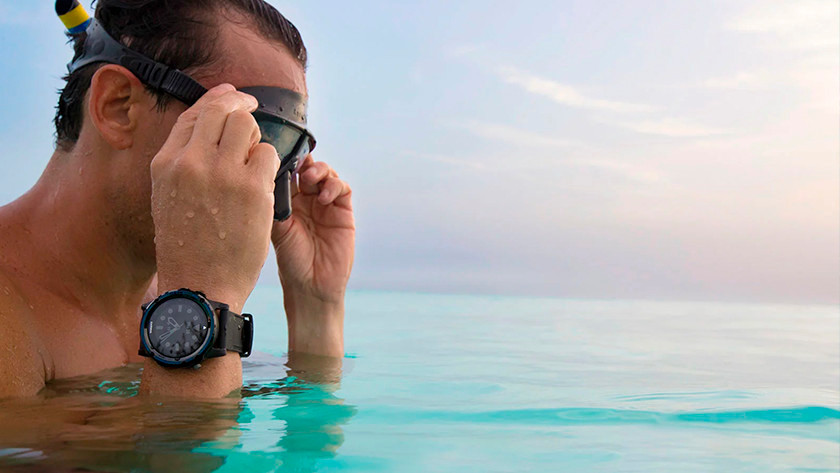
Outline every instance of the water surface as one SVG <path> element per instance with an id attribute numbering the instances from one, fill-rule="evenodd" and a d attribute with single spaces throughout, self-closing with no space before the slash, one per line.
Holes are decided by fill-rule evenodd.
<path id="1" fill-rule="evenodd" d="M 90 376 L 53 383 L 35 399 L 0 401 L 0 468 L 10 471 L 170 471 L 188 472 L 291 471 L 470 471 L 695 472 L 718 471 L 773 472 L 836 472 L 840 467 L 840 312 L 833 306 L 756 305 L 672 302 L 596 301 L 486 296 L 445 296 L 407 293 L 355 292 L 348 296 L 346 331 L 347 356 L 340 365 L 320 358 L 285 358 L 286 337 L 280 290 L 261 286 L 246 307 L 255 314 L 257 355 L 246 361 L 242 397 L 209 402 L 173 401 L 150 402 L 136 397 L 140 366 L 130 366 Z"/>

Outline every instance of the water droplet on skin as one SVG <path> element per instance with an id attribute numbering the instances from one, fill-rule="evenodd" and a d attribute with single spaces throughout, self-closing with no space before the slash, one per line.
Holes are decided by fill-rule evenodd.
<path id="1" fill-rule="evenodd" d="M 224 231 L 220 231 L 218 235 L 220 239 L 224 240 L 226 237 L 226 232 Z"/>
<path id="2" fill-rule="evenodd" d="M 7 295 L 11 294 L 10 293 L 10 291 L 8 287 L 4 287 L 4 293 Z"/>
<path id="3" fill-rule="evenodd" d="M 177 190 L 175 189 L 173 189 L 170 194 L 170 196 L 174 198 L 177 194 Z"/>
<path id="4" fill-rule="evenodd" d="M 178 240 L 178 245 L 180 246 L 184 246 L 184 241 L 182 240 Z"/>
<path id="5" fill-rule="evenodd" d="M 218 208 L 211 208 L 211 214 L 215 215 L 218 214 L 219 210 Z"/>
<path id="6" fill-rule="evenodd" d="M 33 304 L 29 304 L 29 308 L 33 310 L 34 310 L 34 306 Z"/>
<path id="7" fill-rule="evenodd" d="M 186 214 L 186 217 L 189 218 L 193 218 L 195 215 L 196 214 L 192 211 L 188 211 Z"/>
<path id="8" fill-rule="evenodd" d="M 81 166 L 78 171 L 79 176 L 81 176 L 83 173 L 83 169 Z"/>

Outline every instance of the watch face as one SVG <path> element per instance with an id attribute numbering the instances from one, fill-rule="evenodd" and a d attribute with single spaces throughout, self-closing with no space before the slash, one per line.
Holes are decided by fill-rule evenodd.
<path id="1" fill-rule="evenodd" d="M 211 335 L 211 322 L 208 315 L 200 304 L 190 299 L 179 297 L 165 300 L 155 307 L 153 313 L 149 314 L 147 322 L 146 333 L 151 349 L 159 354 L 177 361 L 197 354 Z"/>

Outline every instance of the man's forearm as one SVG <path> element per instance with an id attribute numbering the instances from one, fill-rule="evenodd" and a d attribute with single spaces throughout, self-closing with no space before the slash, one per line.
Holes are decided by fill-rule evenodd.
<path id="1" fill-rule="evenodd" d="M 289 339 L 289 352 L 304 353 L 342 358 L 344 354 L 343 334 L 344 314 L 344 302 L 343 295 L 338 301 L 330 302 L 309 296 L 304 296 L 291 291 L 284 291 L 284 303 L 287 319 Z"/>

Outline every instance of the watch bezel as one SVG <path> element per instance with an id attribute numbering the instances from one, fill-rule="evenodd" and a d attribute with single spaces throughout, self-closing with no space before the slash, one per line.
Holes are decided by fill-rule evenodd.
<path id="1" fill-rule="evenodd" d="M 164 293 L 149 304 L 144 311 L 141 321 L 141 342 L 145 350 L 150 353 L 153 359 L 163 365 L 175 367 L 193 365 L 202 361 L 206 353 L 211 349 L 213 342 L 217 337 L 217 317 L 213 307 L 203 294 L 186 289 L 180 289 Z M 155 311 L 162 303 L 177 298 L 186 299 L 196 303 L 202 310 L 209 320 L 209 329 L 205 338 L 200 347 L 187 356 L 178 358 L 165 355 L 153 347 L 148 334 L 148 319 L 153 316 Z"/>

